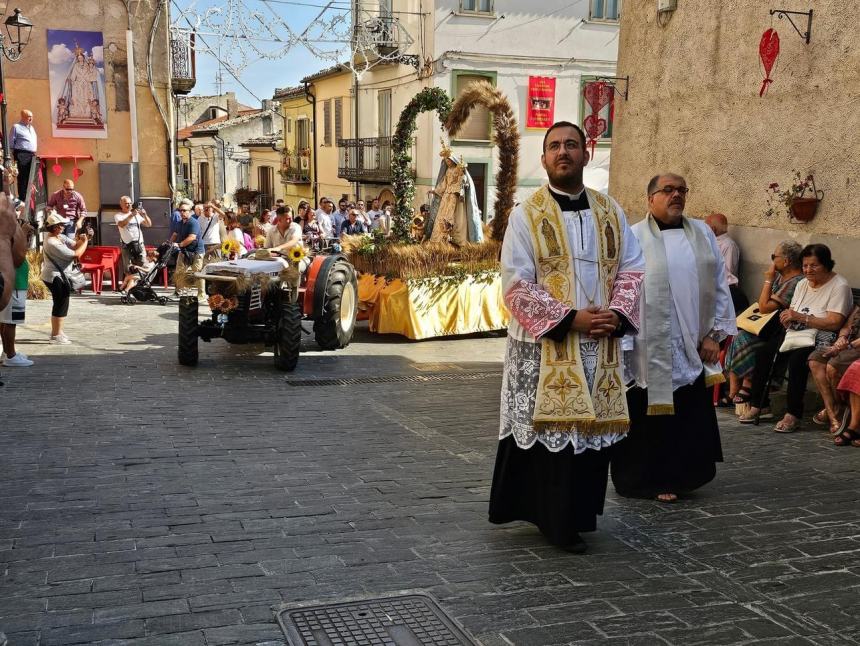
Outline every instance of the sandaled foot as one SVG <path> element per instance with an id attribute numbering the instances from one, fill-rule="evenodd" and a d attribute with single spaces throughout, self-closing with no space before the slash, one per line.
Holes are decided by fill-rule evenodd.
<path id="1" fill-rule="evenodd" d="M 746 388 L 741 388 L 732 398 L 732 403 L 737 405 L 742 404 L 749 402 L 751 394 Z"/>
<path id="2" fill-rule="evenodd" d="M 830 433 L 835 436 L 838 435 L 847 428 L 851 418 L 850 407 L 846 407 L 839 412 L 831 423 L 830 428 Z"/>
<path id="3" fill-rule="evenodd" d="M 759 421 L 764 420 L 768 420 L 773 418 L 773 414 L 769 408 L 765 408 L 756 413 L 754 409 L 750 408 L 738 417 L 738 422 L 742 424 L 752 424 L 756 423 L 756 417 Z"/>
<path id="4" fill-rule="evenodd" d="M 830 419 L 826 408 L 815 414 L 812 418 L 813 423 L 820 426 L 824 426 L 828 424 Z"/>
<path id="5" fill-rule="evenodd" d="M 860 431 L 851 428 L 847 428 L 839 433 L 834 439 L 834 444 L 838 446 L 860 446 Z"/>
<path id="6" fill-rule="evenodd" d="M 672 493 L 661 493 L 656 496 L 656 500 L 660 502 L 667 503 L 672 503 L 677 502 L 679 498 L 676 494 Z"/>
<path id="7" fill-rule="evenodd" d="M 798 420 L 788 420 L 784 418 L 784 419 L 777 423 L 774 428 L 774 431 L 778 433 L 792 433 L 798 431 L 800 427 L 800 424 Z"/>

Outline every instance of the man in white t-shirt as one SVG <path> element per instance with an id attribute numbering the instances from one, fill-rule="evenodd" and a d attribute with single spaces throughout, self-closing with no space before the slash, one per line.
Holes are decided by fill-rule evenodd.
<path id="1" fill-rule="evenodd" d="M 275 251 L 286 252 L 290 249 L 302 243 L 302 230 L 301 226 L 293 221 L 293 212 L 291 207 L 287 206 L 281 206 L 276 211 L 277 216 L 276 224 L 266 235 L 266 248 Z"/>
<path id="2" fill-rule="evenodd" d="M 115 214 L 114 218 L 117 225 L 122 245 L 121 249 L 123 274 L 127 273 L 129 266 L 133 264 L 142 264 L 145 254 L 144 240 L 141 227 L 150 227 L 153 223 L 140 203 L 137 208 L 132 209 L 132 199 L 128 196 L 122 196 L 120 200 L 120 212 Z"/>
<path id="3" fill-rule="evenodd" d="M 371 203 L 371 208 L 366 215 L 369 222 L 369 229 L 371 230 L 377 228 L 375 225 L 376 220 L 380 218 L 384 214 L 380 207 L 380 201 L 378 198 L 374 198 Z"/>
<path id="4" fill-rule="evenodd" d="M 221 220 L 224 215 L 223 211 L 210 202 L 203 205 L 203 212 L 198 218 L 203 242 L 205 249 L 203 261 L 204 265 L 219 259 L 220 257 L 220 249 L 222 241 L 221 236 Z"/>
<path id="5" fill-rule="evenodd" d="M 336 237 L 334 231 L 334 227 L 331 215 L 334 209 L 334 203 L 328 197 L 323 197 L 320 201 L 320 208 L 316 210 L 315 214 L 317 223 L 324 238 Z"/>

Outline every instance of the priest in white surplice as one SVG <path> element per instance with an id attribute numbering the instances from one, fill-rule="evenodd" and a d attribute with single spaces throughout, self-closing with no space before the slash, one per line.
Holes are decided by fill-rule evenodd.
<path id="1" fill-rule="evenodd" d="M 608 476 L 609 450 L 629 429 L 619 337 L 639 330 L 639 291 L 644 269 L 644 257 L 620 207 L 610 197 L 583 187 L 583 169 L 589 159 L 582 130 L 568 122 L 558 122 L 546 132 L 541 160 L 549 181 L 512 212 L 501 252 L 501 268 L 505 300 L 511 312 L 501 396 L 500 437 L 490 501 L 489 518 L 494 524 L 522 520 L 535 524 L 551 543 L 574 553 L 587 549 L 578 532 L 595 530 L 596 516 L 602 513 Z"/>
<path id="2" fill-rule="evenodd" d="M 626 378 L 635 382 L 626 395 L 632 423 L 627 439 L 612 452 L 612 480 L 617 492 L 626 497 L 653 497 L 668 503 L 714 479 L 717 461 L 722 461 L 720 437 L 709 387 L 724 379 L 718 362 L 720 341 L 736 333 L 735 314 L 726 278 L 726 269 L 714 234 L 704 222 L 686 217 L 684 211 L 688 189 L 684 178 L 670 173 L 653 177 L 648 186 L 649 214 L 632 228 L 646 257 L 646 273 L 642 293 L 640 333 L 624 338 Z"/>

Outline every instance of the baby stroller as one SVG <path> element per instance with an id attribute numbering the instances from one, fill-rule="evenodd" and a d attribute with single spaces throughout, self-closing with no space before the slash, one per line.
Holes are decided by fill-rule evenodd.
<path id="1" fill-rule="evenodd" d="M 166 304 L 170 299 L 165 296 L 158 295 L 152 287 L 153 283 L 159 274 L 174 258 L 177 252 L 174 246 L 169 242 L 164 242 L 158 247 L 156 260 L 148 270 L 135 266 L 131 267 L 140 277 L 137 283 L 126 293 L 121 293 L 120 302 L 124 304 L 132 305 L 138 302 L 157 302 L 162 305 Z"/>

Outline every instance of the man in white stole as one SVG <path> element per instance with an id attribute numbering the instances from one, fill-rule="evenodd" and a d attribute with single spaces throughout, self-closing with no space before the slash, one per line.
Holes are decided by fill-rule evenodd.
<path id="1" fill-rule="evenodd" d="M 627 439 L 612 452 L 612 481 L 619 495 L 634 497 L 653 497 L 668 503 L 714 479 L 716 472 L 715 463 L 723 459 L 710 385 L 724 380 L 718 363 L 719 343 L 728 335 L 736 334 L 735 314 L 726 278 L 726 269 L 714 234 L 704 222 L 684 216 L 687 188 L 684 178 L 671 173 L 653 177 L 648 186 L 649 214 L 632 227 L 646 258 L 646 273 L 642 294 L 642 322 L 638 335 L 625 338 L 625 373 L 635 382 L 626 395 L 632 423 Z"/>
<path id="2" fill-rule="evenodd" d="M 602 514 L 608 476 L 609 448 L 623 438 L 629 427 L 619 339 L 626 332 L 636 333 L 639 325 L 639 292 L 645 261 L 620 207 L 610 197 L 583 187 L 583 169 L 589 159 L 582 130 L 568 122 L 558 122 L 546 132 L 541 160 L 550 181 L 512 211 L 501 252 L 501 268 L 505 300 L 512 314 L 502 384 L 499 444 L 490 501 L 489 520 L 497 524 L 520 520 L 534 523 L 551 543 L 574 553 L 587 549 L 578 532 L 595 530 L 597 515 Z"/>

